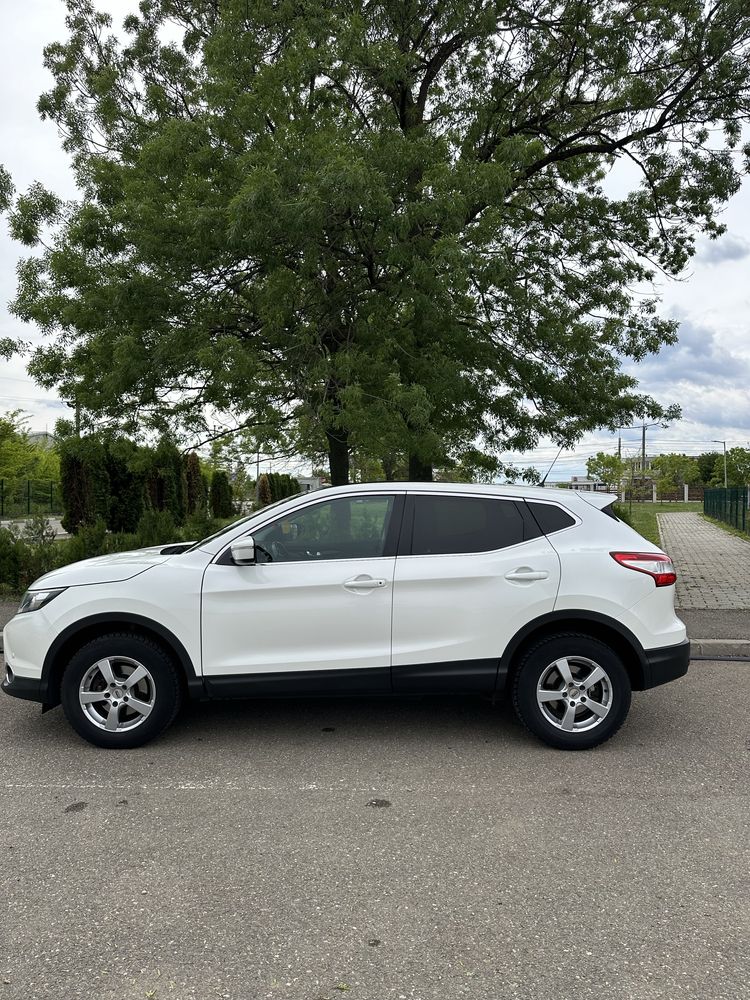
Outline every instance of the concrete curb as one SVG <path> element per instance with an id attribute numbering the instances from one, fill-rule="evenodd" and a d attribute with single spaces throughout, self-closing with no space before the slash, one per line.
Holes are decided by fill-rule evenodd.
<path id="1" fill-rule="evenodd" d="M 750 640 L 744 639 L 691 639 L 691 657 L 701 657 L 713 659 L 740 658 L 750 658 Z"/>

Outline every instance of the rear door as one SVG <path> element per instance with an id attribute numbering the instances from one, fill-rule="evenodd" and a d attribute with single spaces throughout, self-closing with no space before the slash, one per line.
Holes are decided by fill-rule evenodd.
<path id="1" fill-rule="evenodd" d="M 560 559 L 521 500 L 480 495 L 431 492 L 409 493 L 394 578 L 392 680 L 395 691 L 436 690 L 494 690 L 499 659 L 512 636 L 527 622 L 553 610 L 560 579 Z"/>

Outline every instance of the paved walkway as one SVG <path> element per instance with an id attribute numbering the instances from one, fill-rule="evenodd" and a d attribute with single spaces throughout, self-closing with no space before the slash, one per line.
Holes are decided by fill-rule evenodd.
<path id="1" fill-rule="evenodd" d="M 750 618 L 750 543 L 711 524 L 695 513 L 657 514 L 663 547 L 675 562 L 678 574 L 677 589 L 677 607 L 689 609 L 747 609 Z"/>

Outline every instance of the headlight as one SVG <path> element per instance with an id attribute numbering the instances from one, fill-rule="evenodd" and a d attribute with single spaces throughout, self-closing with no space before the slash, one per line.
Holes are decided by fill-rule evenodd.
<path id="1" fill-rule="evenodd" d="M 38 610 L 43 607 L 60 594 L 64 592 L 67 588 L 59 588 L 57 589 L 34 591 L 27 591 L 23 597 L 17 613 L 20 614 Z"/>

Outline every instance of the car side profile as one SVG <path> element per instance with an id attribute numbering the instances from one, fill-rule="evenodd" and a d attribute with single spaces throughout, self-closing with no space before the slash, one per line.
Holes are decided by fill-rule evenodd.
<path id="1" fill-rule="evenodd" d="M 669 558 L 613 514 L 612 495 L 497 485 L 386 483 L 332 488 L 291 498 L 260 510 L 196 544 L 163 546 L 91 559 L 54 571 L 35 582 L 4 631 L 6 675 L 1 687 L 9 695 L 39 701 L 46 710 L 61 703 L 69 723 L 87 741 L 106 748 L 133 748 L 153 739 L 169 725 L 185 698 L 462 693 L 510 696 L 520 720 L 544 742 L 562 749 L 589 749 L 612 737 L 628 715 L 632 690 L 648 689 L 686 674 L 690 652 L 685 627 L 674 613 L 675 570 Z"/>

